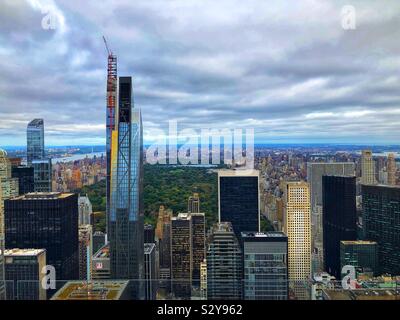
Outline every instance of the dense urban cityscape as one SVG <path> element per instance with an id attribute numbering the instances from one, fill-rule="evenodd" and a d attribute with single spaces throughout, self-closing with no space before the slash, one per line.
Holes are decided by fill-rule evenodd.
<path id="1" fill-rule="evenodd" d="M 238 97 L 232 91 L 254 85 L 252 79 L 231 87 L 226 80 L 205 85 L 197 74 L 185 75 L 183 83 L 205 91 L 206 95 L 194 103 L 193 112 L 187 105 L 174 107 L 189 97 L 177 91 L 158 92 L 167 103 L 158 109 L 159 100 L 145 89 L 154 70 L 165 72 L 165 67 L 153 62 L 141 69 L 131 61 L 124 50 L 114 51 L 114 38 L 97 34 L 88 36 L 94 48 L 99 42 L 105 51 L 97 56 L 103 66 L 89 77 L 101 78 L 101 85 L 78 83 L 77 88 L 101 97 L 102 105 L 96 109 L 86 100 L 73 101 L 84 110 L 71 117 L 64 106 L 56 111 L 63 129 L 57 132 L 54 114 L 43 112 L 37 107 L 18 115 L 8 114 L 0 96 L 0 113 L 11 122 L 0 122 L 0 132 L 13 128 L 13 133 L 1 138 L 0 153 L 0 300 L 66 301 L 117 300 L 166 301 L 159 313 L 177 315 L 177 309 L 169 309 L 168 302 L 211 301 L 217 303 L 268 300 L 278 301 L 355 300 L 400 300 L 400 149 L 398 133 L 386 129 L 378 111 L 364 110 L 357 104 L 353 110 L 342 100 L 338 109 L 328 100 L 345 97 L 349 101 L 359 94 L 354 90 L 334 87 L 333 93 L 323 90 L 333 78 L 347 77 L 344 72 L 327 80 L 318 72 L 334 74 L 327 63 L 305 81 L 271 94 L 258 89 L 253 93 L 262 108 L 250 110 L 255 102 L 244 96 L 239 98 L 252 115 L 235 114 L 237 105 L 210 99 L 215 87 L 228 90 L 226 96 Z M 372 99 L 364 104 L 374 109 L 378 103 L 394 109 L 383 109 L 389 128 L 398 128 L 398 100 Z M 148 98 L 153 109 L 153 117 L 169 110 L 167 134 L 155 125 L 138 96 Z M 293 108 L 305 109 L 325 102 L 328 107 L 309 111 L 294 121 L 290 113 L 297 96 L 305 98 Z M 212 60 L 200 63 L 196 58 L 194 64 L 225 72 L 233 66 Z M 365 92 L 390 91 L 400 78 L 390 74 L 379 85 L 388 84 L 390 88 L 367 88 Z M 297 70 L 308 67 L 301 64 L 296 71 L 283 76 L 291 81 L 303 73 Z M 273 107 L 262 99 L 275 101 L 275 95 L 289 99 Z M 320 90 L 325 97 L 308 101 L 310 87 L 313 93 Z M 84 123 L 86 119 L 102 117 L 102 124 Z M 203 117 L 215 114 L 219 122 L 210 124 Z M 269 65 L 268 81 L 275 82 L 273 65 Z M 28 1 L 30 8 L 40 8 L 41 1 Z M 163 39 L 171 51 L 183 49 Z M 291 130 L 297 134 L 294 143 L 285 142 L 291 137 Z M 258 83 L 256 67 L 252 66 L 253 80 Z M 235 309 L 227 309 L 226 314 L 241 314 Z M 61 19 L 60 29 L 64 32 L 65 21 Z M 31 83 L 33 93 L 41 90 Z M 288 113 L 276 120 L 276 113 Z M 309 121 L 321 121 L 316 128 Z M 0 56 L 3 36 L 0 32 Z M 80 66 L 81 55 L 74 66 Z M 362 124 L 364 114 L 370 117 Z"/>

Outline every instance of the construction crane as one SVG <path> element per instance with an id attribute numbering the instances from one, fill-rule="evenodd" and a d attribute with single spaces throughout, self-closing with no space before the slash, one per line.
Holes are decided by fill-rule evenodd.
<path id="1" fill-rule="evenodd" d="M 104 35 L 102 36 L 106 49 L 109 56 L 112 55 L 112 52 L 109 48 L 105 37 Z"/>

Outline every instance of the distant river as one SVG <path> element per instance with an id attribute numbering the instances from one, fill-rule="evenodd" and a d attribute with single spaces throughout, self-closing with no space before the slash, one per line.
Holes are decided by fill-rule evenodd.
<path id="1" fill-rule="evenodd" d="M 91 158 L 93 158 L 94 156 L 98 157 L 101 157 L 103 154 L 105 157 L 105 152 L 92 152 L 94 153 L 80 154 L 76 154 L 69 157 L 57 158 L 52 158 L 52 164 L 56 164 L 58 162 L 67 162 L 85 159 L 86 157 Z"/>

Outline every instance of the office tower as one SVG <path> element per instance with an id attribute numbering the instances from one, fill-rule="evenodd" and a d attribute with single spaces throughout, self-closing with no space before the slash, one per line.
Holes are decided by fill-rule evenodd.
<path id="1" fill-rule="evenodd" d="M 378 252 L 378 244 L 373 241 L 364 241 L 359 240 L 355 241 L 340 241 L 340 270 L 342 270 L 344 266 L 349 265 L 354 266 L 357 273 L 361 273 L 370 272 L 375 276 L 379 275 Z"/>
<path id="2" fill-rule="evenodd" d="M 207 298 L 207 263 L 205 258 L 202 263 L 200 265 L 200 296 L 202 300 L 206 300 Z"/>
<path id="3" fill-rule="evenodd" d="M 336 163 L 307 163 L 307 181 L 310 187 L 311 208 L 314 212 L 315 206 L 323 206 L 322 199 L 322 176 L 326 175 L 333 176 L 355 176 L 355 164 L 352 162 L 338 162 Z"/>
<path id="4" fill-rule="evenodd" d="M 260 226 L 259 209 L 260 205 L 259 188 L 259 172 L 256 170 L 218 170 L 218 177 L 219 215 L 219 222 L 231 222 L 232 226 L 237 237 L 239 237 L 241 232 L 250 231 L 259 231 Z"/>
<path id="5" fill-rule="evenodd" d="M 12 171 L 11 164 L 7 156 L 6 151 L 0 149 L 0 236 L 4 236 L 4 201 L 11 198 L 16 197 L 19 193 L 19 186 L 17 178 L 12 178 Z"/>
<path id="6" fill-rule="evenodd" d="M 81 196 L 79 195 L 78 199 L 79 219 L 79 225 L 86 225 L 91 224 L 90 221 L 90 217 L 93 213 L 92 209 L 92 205 L 87 195 L 85 196 Z"/>
<path id="7" fill-rule="evenodd" d="M 208 247 L 206 256 L 207 264 L 207 300 L 238 300 L 242 298 L 242 254 L 240 246 L 231 223 L 226 222 L 214 224 L 208 243 Z"/>
<path id="8" fill-rule="evenodd" d="M 18 179 L 19 191 L 19 195 L 22 195 L 27 193 L 34 192 L 34 171 L 33 167 L 21 166 L 14 166 L 16 167 L 12 167 L 11 172 L 12 178 L 14 178 Z"/>
<path id="9" fill-rule="evenodd" d="M 355 176 L 355 164 L 352 162 L 335 162 L 333 163 L 317 162 L 315 163 L 307 163 L 307 178 L 310 188 L 311 209 L 312 215 L 312 241 L 313 259 L 312 263 L 314 272 L 321 272 L 323 269 L 323 237 L 322 218 L 323 214 L 322 205 L 322 176 L 327 175 Z"/>
<path id="10" fill-rule="evenodd" d="M 292 286 L 296 296 L 300 299 L 308 299 L 308 293 L 306 285 L 311 276 L 311 221 L 309 184 L 305 182 L 287 182 L 284 191 L 285 220 L 284 227 L 285 233 L 288 237 L 288 261 L 289 281 Z"/>
<path id="11" fill-rule="evenodd" d="M 387 173 L 386 168 L 383 168 L 379 170 L 378 175 L 378 180 L 380 184 L 388 184 L 388 171 Z"/>
<path id="12" fill-rule="evenodd" d="M 27 130 L 27 162 L 29 166 L 31 165 L 33 160 L 39 160 L 43 159 L 45 155 L 44 148 L 44 123 L 43 119 L 35 119 L 28 123 Z"/>
<path id="13" fill-rule="evenodd" d="M 176 298 L 186 299 L 190 300 L 191 296 L 192 278 L 192 220 L 190 215 L 186 213 L 181 213 L 176 217 L 172 217 L 171 222 L 171 270 L 172 290 Z"/>
<path id="14" fill-rule="evenodd" d="M 189 197 L 188 202 L 188 213 L 200 213 L 200 200 L 199 195 L 198 193 L 194 193 L 193 195 Z"/>
<path id="15" fill-rule="evenodd" d="M 118 111 L 116 128 L 112 134 L 111 192 L 110 212 L 108 222 L 110 249 L 111 279 L 130 279 L 133 299 L 144 299 L 143 281 L 144 277 L 144 253 L 143 196 L 143 144 L 141 112 L 133 108 L 132 77 L 119 77 Z"/>
<path id="16" fill-rule="evenodd" d="M 113 132 L 116 128 L 118 121 L 118 115 L 116 115 L 117 110 L 116 106 L 117 100 L 117 59 L 116 55 L 109 51 L 108 58 L 107 74 L 106 113 L 106 216 L 108 220 L 110 214 L 111 194 L 112 154 L 114 146 L 113 145 Z M 116 140 L 115 143 L 119 143 Z"/>
<path id="17" fill-rule="evenodd" d="M 106 236 L 103 232 L 99 231 L 95 231 L 93 235 L 93 250 L 94 254 L 96 252 L 102 247 L 106 244 Z"/>
<path id="18" fill-rule="evenodd" d="M 400 228 L 399 210 L 400 206 L 400 186 L 366 185 L 362 185 L 362 198 L 363 204 L 362 208 L 364 235 L 366 240 L 374 241 L 378 243 L 378 254 L 379 268 L 381 273 L 386 273 L 396 275 L 400 275 L 400 240 L 399 242 Z"/>
<path id="19" fill-rule="evenodd" d="M 144 242 L 147 243 L 154 243 L 155 241 L 155 228 L 150 224 L 145 224 L 144 227 Z"/>
<path id="20" fill-rule="evenodd" d="M 204 213 L 191 213 L 192 227 L 192 275 L 193 285 L 200 287 L 200 265 L 205 258 L 205 217 Z"/>
<path id="21" fill-rule="evenodd" d="M 286 300 L 288 297 L 288 269 L 287 265 L 288 243 L 288 238 L 283 232 L 262 232 L 258 233 L 242 232 L 241 238 L 243 257 L 243 277 L 244 281 L 243 288 L 243 295 L 245 300 Z"/>
<path id="22" fill-rule="evenodd" d="M 156 247 L 154 243 L 144 243 L 144 257 L 145 273 L 144 271 L 145 279 L 145 300 L 156 300 L 157 286 L 158 281 L 156 277 Z"/>
<path id="23" fill-rule="evenodd" d="M 388 155 L 387 164 L 388 183 L 390 185 L 396 185 L 396 163 L 395 158 L 393 153 L 391 153 Z"/>
<path id="24" fill-rule="evenodd" d="M 92 279 L 95 280 L 104 280 L 109 279 L 111 278 L 110 267 L 110 257 L 109 244 L 105 244 L 97 251 L 95 253 L 93 257 L 92 266 Z"/>
<path id="25" fill-rule="evenodd" d="M 159 286 L 163 288 L 168 292 L 170 291 L 171 267 L 171 226 L 172 210 L 165 210 L 164 206 L 160 206 L 158 218 L 157 225 L 155 232 L 156 241 L 158 241 L 159 255 L 159 275 L 160 281 Z"/>
<path id="26" fill-rule="evenodd" d="M 52 188 L 52 166 L 51 159 L 43 159 L 41 160 L 34 160 L 33 159 L 32 164 L 34 171 L 34 186 L 35 192 L 51 192 Z"/>
<path id="27" fill-rule="evenodd" d="M 375 184 L 375 163 L 372 156 L 372 151 L 370 150 L 362 150 L 361 161 L 361 183 L 364 184 Z"/>
<path id="28" fill-rule="evenodd" d="M 31 193 L 25 195 L 16 197 L 5 201 L 5 244 L 7 249 L 19 248 L 23 249 L 38 248 L 46 249 L 46 254 L 47 264 L 54 266 L 56 271 L 56 279 L 61 280 L 78 279 L 79 274 L 78 253 L 79 244 L 78 241 L 78 208 L 77 195 L 69 193 Z"/>
<path id="29" fill-rule="evenodd" d="M 89 224 L 85 225 L 79 225 L 79 279 L 84 280 L 90 281 L 92 277 L 92 263 L 93 251 L 92 230 L 92 226 Z"/>
<path id="30" fill-rule="evenodd" d="M 334 176 L 323 176 L 323 239 L 324 253 L 325 271 L 339 279 L 341 278 L 340 259 L 340 241 L 345 240 L 357 240 L 357 223 L 356 200 L 356 177 Z"/>
<path id="31" fill-rule="evenodd" d="M 43 288 L 42 281 L 44 275 L 42 271 L 46 265 L 46 250 L 42 249 L 13 249 L 9 250 L 6 250 L 4 255 L 5 259 L 5 271 L 7 287 L 7 300 L 46 300 L 46 289 Z"/>
<path id="32" fill-rule="evenodd" d="M 52 300 L 124 300 L 129 300 L 133 297 L 130 296 L 131 291 L 130 290 L 129 281 L 113 280 L 98 280 L 88 283 L 77 281 L 69 281 L 60 289 L 57 292 L 51 299 Z"/>

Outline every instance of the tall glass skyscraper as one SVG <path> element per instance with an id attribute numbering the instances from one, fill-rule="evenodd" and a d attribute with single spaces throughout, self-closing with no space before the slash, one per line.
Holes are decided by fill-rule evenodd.
<path id="1" fill-rule="evenodd" d="M 259 187 L 259 172 L 256 170 L 246 170 L 243 169 L 239 170 L 218 170 L 219 222 L 231 222 L 234 231 L 237 237 L 240 237 L 241 232 L 253 231 L 255 232 L 259 231 L 260 226 L 259 211 L 260 206 Z"/>
<path id="2" fill-rule="evenodd" d="M 28 165 L 31 165 L 33 160 L 39 160 L 44 158 L 44 123 L 43 119 L 35 119 L 28 123 L 27 130 L 27 161 Z"/>
<path id="3" fill-rule="evenodd" d="M 339 279 L 341 278 L 340 259 L 340 241 L 347 240 L 356 240 L 357 235 L 356 191 L 356 177 L 338 176 L 322 176 L 323 204 L 323 246 L 325 269 L 328 273 Z"/>
<path id="4" fill-rule="evenodd" d="M 375 241 L 378 243 L 378 256 L 380 272 L 395 275 L 400 275 L 400 186 L 370 185 L 362 185 L 363 219 L 364 236 L 366 240 Z"/>
<path id="5" fill-rule="evenodd" d="M 133 108 L 132 83 L 132 77 L 119 77 L 119 96 L 116 128 L 112 133 L 111 172 L 111 180 L 110 189 L 111 193 L 110 210 L 108 220 L 110 247 L 111 279 L 129 279 L 132 296 L 136 299 L 144 299 L 144 236 L 142 191 L 143 187 L 143 153 L 142 122 L 140 110 Z"/>

